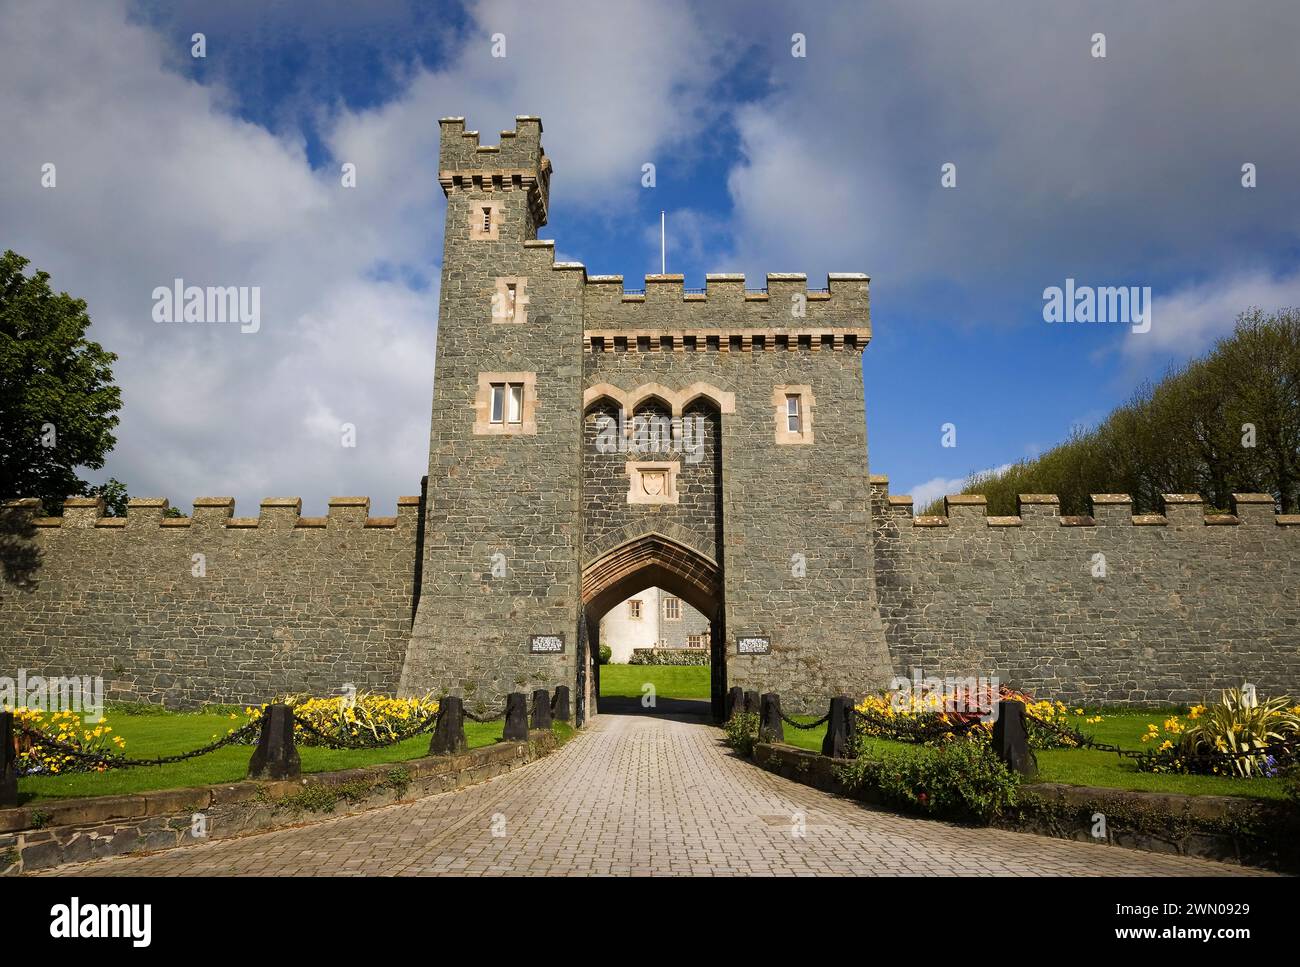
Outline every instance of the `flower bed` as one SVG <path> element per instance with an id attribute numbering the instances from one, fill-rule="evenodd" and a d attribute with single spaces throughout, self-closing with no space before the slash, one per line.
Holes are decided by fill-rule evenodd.
<path id="1" fill-rule="evenodd" d="M 360 693 L 352 699 L 298 695 L 287 696 L 276 701 L 291 706 L 295 716 L 295 743 L 307 746 L 322 745 L 332 741 L 378 746 L 393 743 L 422 730 L 437 713 L 439 703 L 428 695 L 420 698 L 398 698 L 372 693 Z M 260 721 L 264 707 L 249 707 L 245 711 L 249 721 Z M 249 741 L 256 742 L 255 734 Z"/>
<path id="2" fill-rule="evenodd" d="M 1139 765 L 1150 772 L 1192 773 L 1273 778 L 1300 762 L 1300 704 L 1291 708 L 1291 699 L 1286 696 L 1263 699 L 1235 688 L 1224 691 L 1219 702 L 1211 706 L 1197 705 L 1191 707 L 1186 716 L 1170 715 L 1161 724 L 1149 723 L 1141 742 L 1155 744 L 1154 753 Z"/>
<path id="3" fill-rule="evenodd" d="M 70 755 L 54 746 L 55 742 L 91 756 L 106 757 L 122 754 L 126 740 L 115 734 L 102 715 L 96 723 L 86 724 L 80 712 L 69 711 L 49 712 L 20 706 L 15 712 L 18 776 L 57 775 L 79 772 L 105 771 L 106 767 L 101 761 Z M 22 732 L 24 727 L 51 739 L 49 745 Z"/>

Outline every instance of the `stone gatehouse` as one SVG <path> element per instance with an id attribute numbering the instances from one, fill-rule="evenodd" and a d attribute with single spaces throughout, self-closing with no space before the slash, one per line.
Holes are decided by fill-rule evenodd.
<path id="1" fill-rule="evenodd" d="M 1232 515 L 1205 516 L 1198 499 L 1170 494 L 1165 514 L 1133 517 L 1125 497 L 1099 494 L 1089 518 L 1061 517 L 1054 497 L 1026 495 L 1016 518 L 987 518 L 979 498 L 952 498 L 944 517 L 913 517 L 910 498 L 890 496 L 885 478 L 868 476 L 862 357 L 871 337 L 867 276 L 831 273 L 819 289 L 801 275 L 768 275 L 761 287 L 739 275 L 707 275 L 704 290 L 685 289 L 682 275 L 647 276 L 641 288 L 554 258 L 554 242 L 536 238 L 547 219 L 551 173 L 538 118 L 521 116 L 497 145 L 483 145 L 461 118 L 442 119 L 438 175 L 448 202 L 427 482 L 419 496 L 400 498 L 395 517 L 371 517 L 368 498 L 332 498 L 327 518 L 302 518 L 296 497 L 264 500 L 259 517 L 235 517 L 231 498 L 198 498 L 191 517 L 164 518 L 164 499 L 132 500 L 126 519 L 105 518 L 98 501 L 70 500 L 63 518 L 38 518 L 32 501 L 7 504 L 0 553 L 0 673 L 103 674 L 112 697 L 190 705 L 206 701 L 259 701 L 283 691 L 331 692 L 341 686 L 459 693 L 490 706 L 506 692 L 571 684 L 582 716 L 595 710 L 600 619 L 618 602 L 659 587 L 708 617 L 715 704 L 728 686 L 780 692 L 788 709 L 820 711 L 831 693 L 862 694 L 917 666 L 932 674 L 984 675 L 1081 703 L 1200 700 L 1214 689 L 1251 680 L 1263 689 L 1300 691 L 1300 517 L 1274 515 L 1271 498 L 1239 494 Z"/>

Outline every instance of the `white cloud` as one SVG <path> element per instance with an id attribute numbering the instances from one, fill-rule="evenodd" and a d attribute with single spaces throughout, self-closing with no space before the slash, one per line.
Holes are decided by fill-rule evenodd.
<path id="1" fill-rule="evenodd" d="M 903 492 L 912 495 L 914 512 L 919 513 L 934 500 L 947 496 L 958 494 L 975 478 L 999 474 L 1009 469 L 1013 464 L 1004 464 L 966 476 L 955 478 L 935 477 L 917 484 Z"/>
<path id="2" fill-rule="evenodd" d="M 1165 296 L 1155 294 L 1150 332 L 1129 334 L 1122 342 L 1126 354 L 1135 357 L 1156 353 L 1173 353 L 1183 357 L 1202 353 L 1219 338 L 1232 333 L 1239 312 L 1252 307 L 1268 312 L 1300 306 L 1300 272 L 1278 277 L 1264 271 L 1253 271 L 1228 276 L 1181 288 Z"/>
<path id="3" fill-rule="evenodd" d="M 321 513 L 330 494 L 369 494 L 381 515 L 402 494 L 416 493 L 426 466 L 443 204 L 436 177 L 438 117 L 462 113 L 490 145 L 517 114 L 542 113 L 557 173 L 554 203 L 601 206 L 634 192 L 643 160 L 699 129 L 712 110 L 702 92 L 713 69 L 685 5 L 511 4 L 491 0 L 474 6 L 457 53 L 439 70 L 414 69 L 398 98 L 369 110 L 323 109 L 321 135 L 331 160 L 314 171 L 296 129 L 274 133 L 232 115 L 233 96 L 218 83 L 198 84 L 169 69 L 189 52 L 175 30 L 158 32 L 128 14 L 122 1 L 61 5 L 6 3 L 0 33 L 0 114 L 7 122 L 0 148 L 0 220 L 10 246 L 52 275 L 52 285 L 88 300 L 93 338 L 121 356 L 114 371 L 124 399 L 117 445 L 103 473 L 124 479 L 134 496 L 162 495 L 184 509 L 196 495 L 235 494 L 245 515 L 265 496 L 302 495 L 306 513 Z M 234 326 L 152 323 L 152 290 L 179 277 L 194 285 L 261 286 L 262 331 L 243 335 Z M 508 35 L 508 58 L 492 60 L 488 36 L 497 29 Z M 57 164 L 57 189 L 42 189 L 38 179 L 43 162 Z M 339 164 L 357 164 L 357 188 L 340 186 Z M 343 421 L 357 425 L 357 448 L 339 446 Z"/>

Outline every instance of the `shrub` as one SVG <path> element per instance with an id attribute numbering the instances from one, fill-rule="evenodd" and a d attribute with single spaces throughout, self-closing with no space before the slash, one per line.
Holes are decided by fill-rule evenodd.
<path id="1" fill-rule="evenodd" d="M 1296 806 L 1300 806 L 1300 762 L 1297 762 L 1289 767 L 1285 775 L 1285 790 L 1289 798 Z"/>
<path id="2" fill-rule="evenodd" d="M 386 744 L 403 735 L 437 712 L 438 703 L 427 695 L 421 698 L 397 698 L 371 693 L 360 693 L 351 703 L 340 697 L 288 696 L 278 700 L 292 707 L 294 714 L 327 735 L 342 741 L 376 744 Z M 295 722 L 295 743 L 308 746 L 323 744 L 319 736 Z M 250 721 L 260 721 L 265 706 L 245 709 Z M 255 731 L 247 741 L 256 742 L 257 736 Z"/>
<path id="3" fill-rule="evenodd" d="M 598 658 L 599 664 L 604 665 L 609 664 L 612 658 L 612 650 L 609 646 L 601 645 L 598 650 Z"/>
<path id="4" fill-rule="evenodd" d="M 875 789 L 887 801 L 911 810 L 941 817 L 973 819 L 987 822 L 1013 803 L 1019 777 L 1007 768 L 987 744 L 976 739 L 960 739 L 935 747 L 884 753 L 874 756 L 865 749 L 852 764 L 841 771 L 841 779 L 854 788 Z"/>
<path id="5" fill-rule="evenodd" d="M 725 723 L 726 743 L 744 757 L 752 756 L 754 747 L 757 741 L 759 718 L 757 714 L 752 712 L 737 712 Z"/>
<path id="6" fill-rule="evenodd" d="M 24 707 L 15 708 L 15 729 L 24 726 L 64 745 L 72 747 L 82 752 L 109 757 L 122 755 L 125 744 L 123 737 L 111 735 L 112 730 L 103 717 L 89 727 L 83 722 L 81 713 L 73 711 L 48 712 Z M 16 771 L 19 776 L 40 775 L 56 775 L 77 772 L 103 772 L 107 766 L 59 751 L 19 732 L 17 736 L 17 756 Z"/>
<path id="7" fill-rule="evenodd" d="M 696 649 L 655 649 L 641 648 L 634 649 L 628 663 L 632 665 L 664 665 L 687 666 L 705 666 L 711 664 L 708 650 Z"/>
<path id="8" fill-rule="evenodd" d="M 1300 705 L 1292 707 L 1290 697 L 1280 696 L 1267 700 L 1260 698 L 1251 703 L 1240 688 L 1222 691 L 1220 702 L 1210 706 L 1196 705 L 1189 710 L 1186 722 L 1178 715 L 1169 716 L 1160 726 L 1151 723 L 1141 741 L 1159 743 L 1150 759 L 1139 760 L 1139 767 L 1152 772 L 1191 772 L 1215 774 L 1233 774 L 1243 777 L 1272 777 L 1278 774 L 1278 757 L 1267 748 L 1282 743 L 1300 746 Z M 1227 757 L 1228 753 L 1248 753 L 1252 750 L 1262 750 L 1257 754 L 1246 754 Z"/>

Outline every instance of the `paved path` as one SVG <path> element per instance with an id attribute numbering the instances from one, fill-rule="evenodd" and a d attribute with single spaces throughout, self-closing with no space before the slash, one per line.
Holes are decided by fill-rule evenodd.
<path id="1" fill-rule="evenodd" d="M 687 716 L 602 715 L 558 752 L 534 764 L 468 789 L 306 826 L 133 857 L 120 857 L 58 869 L 56 874 L 139 875 L 344 875 L 645 874 L 668 875 L 788 874 L 1201 875 L 1241 875 L 1252 871 L 1228 865 L 995 830 L 965 828 L 875 811 L 770 774 L 732 756 L 719 740 L 719 732 Z M 807 835 L 793 835 L 795 815 L 803 814 Z"/>

